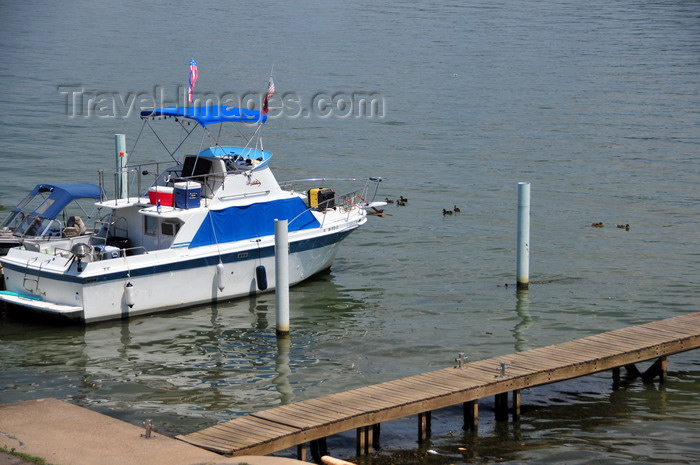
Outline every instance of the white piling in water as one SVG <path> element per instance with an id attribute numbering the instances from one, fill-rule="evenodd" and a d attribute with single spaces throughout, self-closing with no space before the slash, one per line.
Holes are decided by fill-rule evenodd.
<path id="1" fill-rule="evenodd" d="M 288 248 L 288 224 L 287 220 L 276 220 L 274 229 L 275 233 L 275 289 L 276 295 L 276 331 L 277 335 L 288 335 L 290 331 L 289 328 L 289 271 Z"/>
<path id="2" fill-rule="evenodd" d="M 123 199 L 128 197 L 128 176 L 126 168 L 127 160 L 125 134 L 115 134 L 115 144 L 116 166 L 116 184 L 115 188 L 117 192 L 118 197 Z"/>
<path id="3" fill-rule="evenodd" d="M 518 211 L 517 234 L 517 289 L 528 289 L 529 285 L 529 253 L 530 231 L 530 182 L 520 182 L 518 185 Z"/>

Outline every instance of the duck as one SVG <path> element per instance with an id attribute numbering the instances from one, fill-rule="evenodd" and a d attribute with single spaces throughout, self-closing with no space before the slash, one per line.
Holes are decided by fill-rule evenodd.
<path id="1" fill-rule="evenodd" d="M 399 200 L 405 203 L 408 201 L 407 197 L 406 199 L 403 195 L 401 195 Z"/>
<path id="2" fill-rule="evenodd" d="M 455 213 L 460 212 L 461 212 L 461 209 L 455 205 L 454 206 L 453 210 Z"/>
<path id="3" fill-rule="evenodd" d="M 623 225 L 619 224 L 618 226 L 617 224 L 617 228 L 621 229 L 630 230 L 630 225 L 628 224 Z"/>
<path id="4" fill-rule="evenodd" d="M 450 210 L 447 210 L 443 208 L 443 215 L 451 215 L 454 213 Z"/>
<path id="5" fill-rule="evenodd" d="M 594 227 L 600 228 L 604 227 L 604 226 L 603 222 L 599 222 L 595 223 L 592 223 L 591 226 Z"/>
<path id="6" fill-rule="evenodd" d="M 388 198 L 385 198 L 385 202 L 388 204 L 393 204 L 394 202 L 395 201 Z"/>
<path id="7" fill-rule="evenodd" d="M 401 200 L 397 200 L 396 203 L 397 206 L 405 206 L 406 204 L 405 202 Z"/>

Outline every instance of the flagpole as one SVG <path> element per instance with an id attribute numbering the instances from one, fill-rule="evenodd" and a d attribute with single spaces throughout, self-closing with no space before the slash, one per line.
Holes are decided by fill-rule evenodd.
<path id="1" fill-rule="evenodd" d="M 260 150 L 263 151 L 263 145 L 261 135 L 262 127 L 264 120 L 266 114 L 267 116 L 269 109 L 269 101 L 275 94 L 275 87 L 273 79 L 274 64 L 273 63 L 270 73 L 268 82 L 268 86 L 263 102 L 259 120 L 258 137 L 256 145 L 259 144 Z"/>

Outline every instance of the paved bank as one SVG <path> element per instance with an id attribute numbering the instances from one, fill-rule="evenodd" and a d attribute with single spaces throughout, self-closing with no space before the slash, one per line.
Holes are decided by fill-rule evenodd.
<path id="1" fill-rule="evenodd" d="M 135 465 L 139 464 L 158 465 L 210 465 L 246 463 L 252 465 L 296 465 L 305 463 L 292 459 L 264 456 L 225 457 L 154 432 L 151 438 L 142 437 L 145 429 L 121 421 L 56 399 L 40 399 L 9 404 L 0 404 L 0 446 L 45 459 L 47 463 L 58 465 Z M 15 463 L 7 454 L 0 454 L 0 464 Z"/>

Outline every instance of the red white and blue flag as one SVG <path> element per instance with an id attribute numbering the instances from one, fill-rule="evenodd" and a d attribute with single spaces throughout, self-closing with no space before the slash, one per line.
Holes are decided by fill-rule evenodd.
<path id="1" fill-rule="evenodd" d="M 197 65 L 195 60 L 190 60 L 189 87 L 189 102 L 191 103 L 193 100 L 193 94 L 196 82 L 198 79 L 198 70 Z"/>
<path id="2" fill-rule="evenodd" d="M 269 110 L 268 101 L 274 96 L 275 92 L 275 87 L 272 76 L 270 76 L 268 86 L 267 92 L 265 96 L 262 108 L 262 115 L 267 114 Z"/>

